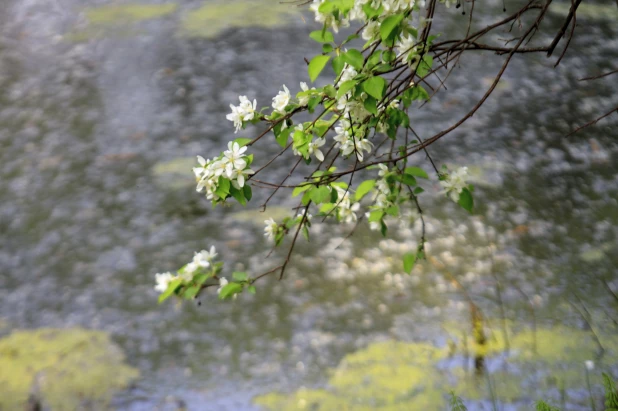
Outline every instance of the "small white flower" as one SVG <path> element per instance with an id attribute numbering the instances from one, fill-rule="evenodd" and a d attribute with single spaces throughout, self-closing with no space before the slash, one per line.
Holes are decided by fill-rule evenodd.
<path id="1" fill-rule="evenodd" d="M 285 108 L 289 103 L 291 96 L 289 91 L 287 87 L 283 84 L 284 91 L 279 91 L 278 95 L 273 98 L 272 106 L 276 112 L 278 112 L 282 114 L 286 114 Z"/>
<path id="2" fill-rule="evenodd" d="M 367 41 L 371 40 L 376 37 L 379 36 L 380 32 L 380 22 L 378 21 L 370 21 L 365 28 L 362 33 L 362 38 Z"/>
<path id="3" fill-rule="evenodd" d="M 321 162 L 325 161 L 324 160 L 324 155 L 320 149 L 318 148 L 325 144 L 325 139 L 323 138 L 317 138 L 309 144 L 308 151 L 309 154 L 314 154 L 317 159 Z"/>
<path id="4" fill-rule="evenodd" d="M 177 278 L 177 277 L 173 276 L 170 272 L 165 272 L 167 273 L 156 274 L 155 277 L 156 283 L 155 290 L 161 293 L 165 292 L 166 291 L 168 287 L 170 282 Z"/>
<path id="5" fill-rule="evenodd" d="M 230 105 L 232 112 L 225 117 L 234 123 L 235 129 L 235 133 L 239 131 L 242 127 L 244 121 L 248 121 L 254 118 L 257 102 L 254 98 L 252 105 L 246 96 L 239 96 L 240 105 L 238 106 Z"/>
<path id="6" fill-rule="evenodd" d="M 202 253 L 204 259 L 211 262 L 213 259 L 217 257 L 216 249 L 215 246 L 211 246 L 209 251 L 203 250 L 201 251 L 201 255 Z"/>
<path id="7" fill-rule="evenodd" d="M 589 360 L 588 360 L 586 361 L 585 362 L 585 366 L 588 371 L 590 371 L 594 370 L 595 365 L 593 361 Z"/>
<path id="8" fill-rule="evenodd" d="M 254 174 L 255 172 L 254 170 L 247 168 L 248 169 L 241 170 L 236 172 L 235 177 L 236 180 L 231 182 L 235 187 L 235 188 L 239 189 L 244 187 L 246 180 L 248 176 Z"/>
<path id="9" fill-rule="evenodd" d="M 338 83 L 342 83 L 346 81 L 351 80 L 358 74 L 356 70 L 352 67 L 346 64 L 344 68 L 341 73 L 340 82 Z"/>
<path id="10" fill-rule="evenodd" d="M 264 230 L 265 234 L 264 235 L 269 239 L 274 239 L 276 234 L 278 230 L 278 225 L 273 218 L 264 221 L 265 225 L 266 225 Z"/>
<path id="11" fill-rule="evenodd" d="M 196 252 L 194 255 L 193 260 L 192 262 L 197 265 L 197 266 L 202 268 L 206 268 L 210 266 L 210 262 L 212 259 L 210 252 L 205 250 L 203 250 L 198 253 Z M 210 249 L 214 252 L 214 246 Z M 214 255 L 216 256 L 216 252 Z"/>
<path id="12" fill-rule="evenodd" d="M 312 214 L 309 214 L 309 212 L 306 216 L 306 220 L 309 221 L 312 219 Z M 299 213 L 297 216 L 297 218 L 301 218 L 302 219 L 304 215 L 304 213 Z"/>
<path id="13" fill-rule="evenodd" d="M 310 100 L 310 96 L 306 95 L 298 98 L 298 102 L 300 106 L 306 106 Z M 310 90 L 305 82 L 300 82 L 300 87 L 303 93 Z M 314 86 L 313 88 L 312 86 L 311 90 L 315 90 Z"/>
<path id="14" fill-rule="evenodd" d="M 224 153 L 224 158 L 228 160 L 226 160 L 226 173 L 228 178 L 232 178 L 232 175 L 235 170 L 243 170 L 246 166 L 246 161 L 242 158 L 247 148 L 246 146 L 240 147 L 238 143 L 234 142 L 228 142 L 228 149 Z"/>
<path id="15" fill-rule="evenodd" d="M 397 57 L 403 56 L 403 61 L 406 62 L 410 60 L 413 55 L 417 54 L 416 46 L 414 46 L 417 42 L 415 38 L 411 35 L 405 36 L 407 37 L 402 37 L 400 42 L 396 45 L 397 47 Z"/>
<path id="16" fill-rule="evenodd" d="M 220 295 L 223 288 L 229 283 L 227 279 L 223 277 L 222 276 L 219 280 L 219 287 L 217 290 L 217 294 L 219 294 Z"/>
<path id="17" fill-rule="evenodd" d="M 444 189 L 444 191 L 454 202 L 458 202 L 460 194 L 467 185 L 466 179 L 468 178 L 467 167 L 462 167 L 457 170 L 449 174 L 444 180 L 440 181 L 440 183 Z"/>
<path id="18" fill-rule="evenodd" d="M 380 168 L 379 175 L 380 177 L 384 177 L 389 171 L 388 167 L 386 165 L 382 164 L 378 164 L 379 170 Z"/>

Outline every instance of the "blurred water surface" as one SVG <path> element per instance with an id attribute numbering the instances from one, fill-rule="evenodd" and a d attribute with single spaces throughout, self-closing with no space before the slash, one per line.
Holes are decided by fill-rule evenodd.
<path id="1" fill-rule="evenodd" d="M 131 389 L 116 396 L 113 407 L 130 410 L 171 409 L 181 400 L 198 410 L 256 410 L 253 397 L 273 392 L 294 393 L 301 387 L 324 387 L 342 358 L 379 341 L 392 340 L 456 347 L 448 358 L 430 364 L 462 391 L 473 385 L 482 392 L 468 396 L 471 409 L 490 409 L 487 379 L 477 377 L 460 345 L 471 334 L 469 306 L 451 278 L 458 278 L 490 321 L 485 326 L 499 336 L 503 314 L 514 335 L 538 328 L 538 350 L 561 338 L 581 341 L 541 366 L 509 366 L 509 351 L 502 345 L 485 360 L 490 382 L 521 386 L 514 398 L 499 397 L 500 409 L 528 409 L 535 398 L 559 398 L 557 385 L 549 380 L 570 370 L 583 370 L 581 352 L 601 369 L 616 372 L 616 305 L 603 282 L 618 291 L 618 119 L 613 115 L 593 127 L 565 139 L 567 132 L 617 105 L 618 85 L 612 77 L 581 83 L 577 79 L 607 71 L 618 66 L 618 32 L 613 20 L 603 15 L 582 22 L 565 60 L 556 70 L 545 56 L 519 56 L 510 66 L 493 96 L 471 120 L 430 148 L 438 164 L 469 165 L 475 184 L 476 213 L 470 217 L 441 196 L 435 180 L 424 184 L 430 259 L 417 266 L 410 277 L 402 273 L 401 254 L 416 248 L 420 225 L 394 226 L 385 240 L 361 226 L 353 238 L 343 241 L 351 228 L 316 224 L 312 243 L 301 242 L 286 281 L 265 280 L 255 297 L 242 295 L 234 304 L 217 302 L 213 293 L 202 296 L 202 304 L 157 305 L 153 273 L 175 269 L 189 260 L 195 251 L 215 245 L 231 271 L 235 262 L 255 273 L 278 264 L 277 255 L 266 258 L 269 246 L 261 236 L 265 217 L 283 211 L 273 206 L 266 214 L 242 212 L 239 206 L 214 210 L 194 189 L 190 166 L 195 155 L 211 156 L 236 136 L 225 115 L 240 93 L 256 99 L 262 108 L 284 83 L 295 93 L 306 79 L 304 58 L 316 54 L 316 44 L 306 37 L 314 23 L 292 6 L 259 1 L 186 1 L 133 4 L 92 0 L 2 0 L 0 26 L 0 318 L 8 325 L 3 329 L 85 327 L 109 332 L 143 375 Z M 459 118 L 492 82 L 502 59 L 479 55 L 462 58 L 460 73 L 449 78 L 449 90 L 412 115 L 412 124 L 422 137 L 430 136 Z M 567 409 L 582 409 L 588 405 L 583 378 L 568 386 Z M 443 10 L 445 33 L 458 33 L 465 21 L 455 9 Z M 598 359 L 588 322 L 602 337 L 607 354 Z M 272 182 L 289 170 L 289 160 L 273 163 Z M 559 28 L 561 13 L 551 13 L 544 24 Z M 490 21 L 500 7 L 491 5 L 479 21 Z M 270 192 L 255 188 L 254 209 Z M 512 341 L 514 356 L 526 351 L 525 342 Z M 274 140 L 255 154 L 275 152 Z M 496 284 L 500 284 L 504 313 L 497 299 Z M 430 168 L 419 155 L 416 164 Z M 238 135 L 253 136 L 251 128 Z"/>

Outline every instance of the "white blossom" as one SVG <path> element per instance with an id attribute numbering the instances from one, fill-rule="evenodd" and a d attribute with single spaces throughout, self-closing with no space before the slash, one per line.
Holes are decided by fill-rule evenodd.
<path id="1" fill-rule="evenodd" d="M 264 235 L 270 240 L 274 240 L 276 233 L 277 235 L 278 229 L 278 225 L 273 218 L 264 221 L 265 225 L 266 225 L 264 230 L 265 234 Z"/>
<path id="2" fill-rule="evenodd" d="M 406 36 L 402 36 L 400 41 L 396 44 L 397 52 L 397 56 L 399 57 L 403 56 L 403 61 L 405 62 L 410 61 L 413 56 L 417 54 L 417 48 L 415 45 L 418 41 L 410 34 Z"/>
<path id="3" fill-rule="evenodd" d="M 165 273 L 155 274 L 155 279 L 156 283 L 155 290 L 161 293 L 162 293 L 166 291 L 168 287 L 170 282 L 176 279 L 177 277 L 172 275 L 169 271 Z"/>
<path id="4" fill-rule="evenodd" d="M 373 145 L 368 139 L 364 138 L 364 131 L 355 127 L 353 133 L 347 120 L 341 120 L 338 126 L 335 127 L 336 136 L 334 138 L 343 155 L 346 156 L 355 153 L 359 161 L 363 161 L 364 157 L 363 151 L 371 152 Z"/>
<path id="5" fill-rule="evenodd" d="M 310 96 L 306 95 L 298 98 L 298 102 L 300 106 L 306 106 L 310 100 Z M 300 87 L 303 93 L 310 90 L 305 82 L 300 82 Z M 311 90 L 315 90 L 315 87 L 312 87 Z"/>
<path id="6" fill-rule="evenodd" d="M 453 172 L 446 176 L 444 180 L 440 181 L 440 183 L 444 189 L 444 191 L 454 202 L 458 202 L 460 194 L 463 190 L 468 185 L 466 181 L 468 175 L 467 171 L 467 167 L 460 167 L 459 169 Z"/>
<path id="7" fill-rule="evenodd" d="M 272 107 L 273 107 L 275 111 L 282 114 L 286 114 L 285 108 L 289 103 L 291 96 L 289 90 L 284 84 L 283 86 L 284 91 L 280 91 L 273 99 Z"/>
<path id="8" fill-rule="evenodd" d="M 239 96 L 240 105 L 238 106 L 230 105 L 232 112 L 225 117 L 234 123 L 235 129 L 235 133 L 239 131 L 242 127 L 244 121 L 248 121 L 253 119 L 255 115 L 255 111 L 257 106 L 257 102 L 254 98 L 253 105 L 246 96 Z"/>
<path id="9" fill-rule="evenodd" d="M 381 229 L 381 225 L 379 221 L 371 221 L 370 223 L 369 221 L 369 226 L 372 231 L 376 231 Z M 368 212 L 364 214 L 366 218 L 369 219 L 370 215 L 370 213 Z"/>
<path id="10" fill-rule="evenodd" d="M 335 17 L 332 13 L 321 13 L 319 10 L 320 5 L 325 1 L 323 0 L 314 0 L 309 9 L 315 13 L 315 21 L 324 24 L 328 27 L 330 27 L 337 33 L 340 27 L 349 27 L 349 21 L 345 18 L 338 20 Z"/>
<path id="11" fill-rule="evenodd" d="M 339 84 L 340 82 L 340 84 L 346 81 L 351 80 L 358 74 L 356 70 L 353 67 L 346 64 L 343 69 L 341 73 Z"/>
<path id="12" fill-rule="evenodd" d="M 229 283 L 227 279 L 223 277 L 222 276 L 219 280 L 219 287 L 217 290 L 217 294 L 219 294 L 220 295 L 223 288 Z"/>
<path id="13" fill-rule="evenodd" d="M 308 148 L 308 152 L 311 156 L 311 154 L 315 155 L 316 159 L 323 163 L 324 160 L 324 155 L 320 149 L 318 148 L 325 144 L 325 139 L 323 138 L 317 138 L 310 143 Z"/>
<path id="14" fill-rule="evenodd" d="M 357 217 L 356 213 L 360 208 L 360 203 L 357 202 L 352 204 L 350 200 L 349 194 L 349 190 L 346 190 L 340 187 L 335 187 L 338 195 L 336 206 L 341 223 L 352 223 L 357 221 Z"/>
<path id="15" fill-rule="evenodd" d="M 590 371 L 594 370 L 595 366 L 594 362 L 590 360 L 586 360 L 585 362 L 585 366 L 588 371 Z"/>
<path id="16" fill-rule="evenodd" d="M 235 188 L 239 189 L 244 187 L 247 177 L 255 173 L 255 171 L 251 169 L 247 168 L 244 169 L 239 171 L 237 170 L 233 176 L 232 179 L 232 183 L 235 187 Z"/>
<path id="17" fill-rule="evenodd" d="M 380 22 L 378 21 L 372 21 L 368 22 L 362 33 L 362 38 L 367 41 L 371 40 L 378 37 L 380 34 Z"/>
<path id="18" fill-rule="evenodd" d="M 226 162 L 225 163 L 225 171 L 228 178 L 232 179 L 235 171 L 243 170 L 246 166 L 246 161 L 242 158 L 244 154 L 248 147 L 240 147 L 239 143 L 233 142 L 228 142 L 228 150 L 224 151 L 222 161 Z"/>

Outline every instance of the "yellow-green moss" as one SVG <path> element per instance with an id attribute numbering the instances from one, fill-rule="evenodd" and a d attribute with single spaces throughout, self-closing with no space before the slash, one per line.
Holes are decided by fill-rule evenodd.
<path id="1" fill-rule="evenodd" d="M 365 349 L 346 356 L 334 372 L 329 381 L 329 388 L 325 390 L 314 390 L 302 389 L 290 395 L 272 393 L 256 398 L 256 404 L 272 410 L 293 410 L 297 409 L 320 410 L 356 410 L 361 411 L 378 410 L 385 411 L 427 409 L 441 409 L 444 405 L 444 394 L 446 387 L 443 376 L 432 366 L 447 355 L 447 351 L 428 344 L 388 341 L 373 344 Z"/>
<path id="2" fill-rule="evenodd" d="M 112 343 L 108 334 L 104 332 L 79 329 L 41 329 L 29 331 L 16 331 L 0 340 L 0 409 L 7 410 L 22 409 L 31 390 L 37 392 L 46 406 L 54 410 L 77 410 L 81 402 L 86 400 L 97 405 L 97 409 L 104 409 L 115 390 L 126 388 L 127 384 L 139 374 L 137 370 L 123 364 L 124 356 L 117 346 Z"/>
<path id="3" fill-rule="evenodd" d="M 576 363 L 583 364 L 584 361 L 593 359 L 596 355 L 597 346 L 590 332 L 584 331 L 562 326 L 558 326 L 551 328 L 542 328 L 537 330 L 536 333 L 531 329 L 525 330 L 512 337 L 512 344 L 516 361 L 523 361 L 532 360 L 548 364 L 567 363 Z M 536 341 L 536 351 L 534 350 L 535 346 Z"/>
<path id="4" fill-rule="evenodd" d="M 190 37 L 213 37 L 223 30 L 232 27 L 273 27 L 284 24 L 293 15 L 298 14 L 300 9 L 294 4 L 281 4 L 277 2 L 258 0 L 239 0 L 224 2 L 209 2 L 197 9 L 187 13 L 181 24 L 181 34 Z"/>
<path id="5" fill-rule="evenodd" d="M 447 323 L 443 326 L 452 340 L 447 347 L 440 348 L 424 343 L 409 343 L 390 341 L 373 344 L 364 349 L 346 356 L 333 371 L 325 389 L 301 389 L 291 394 L 270 393 L 256 398 L 255 403 L 269 410 L 425 410 L 443 409 L 447 393 L 453 389 L 462 398 L 474 400 L 490 399 L 493 395 L 499 402 L 525 404 L 529 399 L 528 375 L 537 375 L 533 389 L 535 394 L 557 388 L 580 388 L 585 386 L 584 361 L 594 359 L 598 347 L 589 332 L 561 326 L 549 328 L 539 328 L 535 333 L 529 328 L 519 329 L 512 322 L 506 321 L 510 351 L 506 353 L 507 345 L 501 329 L 489 329 L 488 324 L 498 325 L 497 321 L 486 322 L 485 327 L 486 344 L 477 344 L 471 336 L 470 324 Z M 465 370 L 459 366 L 447 368 L 439 367 L 440 362 L 452 356 L 461 358 L 465 353 L 470 358 L 481 356 L 488 362 L 507 355 L 506 364 L 488 375 L 478 373 L 471 367 Z M 604 363 L 613 364 L 618 358 L 618 339 L 611 335 L 601 336 L 605 350 Z M 536 352 L 533 344 L 536 334 Z"/>
<path id="6" fill-rule="evenodd" d="M 177 10 L 177 5 L 172 3 L 165 4 L 114 4 L 85 9 L 86 16 L 91 23 L 96 24 L 105 25 L 121 23 L 130 23 L 159 18 L 170 14 Z"/>

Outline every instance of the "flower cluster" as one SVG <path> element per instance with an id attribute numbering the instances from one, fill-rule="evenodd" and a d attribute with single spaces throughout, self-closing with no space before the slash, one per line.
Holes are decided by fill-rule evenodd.
<path id="1" fill-rule="evenodd" d="M 278 232 L 279 228 L 279 226 L 275 221 L 273 218 L 271 218 L 264 221 L 265 225 L 264 234 L 267 239 L 274 241 L 275 237 Z"/>
<path id="2" fill-rule="evenodd" d="M 374 9 L 378 9 L 382 7 L 381 19 L 390 15 L 411 9 L 415 4 L 417 0 L 355 0 L 354 5 L 347 16 L 336 15 L 329 11 L 324 10 L 320 7 L 326 0 L 314 0 L 309 9 L 315 13 L 315 21 L 330 27 L 336 32 L 342 27 L 349 27 L 351 21 L 366 21 L 367 19 L 363 6 L 368 5 Z M 424 0 L 422 0 L 422 5 L 424 5 Z"/>
<path id="3" fill-rule="evenodd" d="M 246 96 L 239 96 L 240 104 L 239 106 L 230 105 L 232 112 L 225 117 L 229 120 L 233 122 L 235 127 L 235 133 L 239 131 L 243 126 L 243 122 L 251 120 L 255 118 L 257 102 L 254 98 L 253 103 L 251 103 Z"/>
<path id="4" fill-rule="evenodd" d="M 349 190 L 342 188 L 338 186 L 334 186 L 335 190 L 337 191 L 338 197 L 336 205 L 336 210 L 338 214 L 339 221 L 347 224 L 357 222 L 357 217 L 356 213 L 360 208 L 360 203 L 356 202 L 352 203 L 350 199 L 350 195 Z"/>
<path id="5" fill-rule="evenodd" d="M 244 187 L 247 177 L 255 172 L 249 168 L 251 157 L 244 154 L 248 147 L 242 147 L 236 142 L 228 142 L 228 148 L 218 159 L 212 160 L 206 160 L 200 156 L 196 156 L 200 166 L 193 169 L 197 182 L 196 192 L 201 192 L 205 190 L 208 199 L 214 199 L 218 186 L 220 177 L 228 178 L 236 189 Z"/>
<path id="6" fill-rule="evenodd" d="M 364 152 L 370 153 L 374 145 L 365 137 L 367 128 L 355 126 L 357 125 L 351 126 L 349 121 L 342 119 L 337 127 L 335 127 L 336 136 L 334 138 L 343 155 L 346 156 L 355 153 L 359 161 L 363 161 L 364 156 Z"/>
<path id="7" fill-rule="evenodd" d="M 444 176 L 440 183 L 444 189 L 444 193 L 446 193 L 454 202 L 458 202 L 461 193 L 463 189 L 468 187 L 467 179 L 468 175 L 467 167 L 461 167 L 453 172 Z"/>
<path id="8" fill-rule="evenodd" d="M 275 112 L 282 114 L 286 113 L 285 107 L 289 104 L 291 97 L 289 90 L 284 84 L 283 87 L 284 90 L 279 92 L 273 99 L 272 106 Z"/>
<path id="9" fill-rule="evenodd" d="M 193 260 L 179 270 L 176 275 L 175 275 L 170 272 L 156 274 L 155 277 L 156 284 L 154 288 L 160 293 L 164 293 L 172 283 L 177 280 L 181 280 L 179 283 L 187 284 L 193 281 L 196 275 L 203 274 L 206 269 L 215 269 L 213 261 L 217 255 L 215 247 L 211 245 L 210 250 L 204 250 L 194 253 Z"/>

